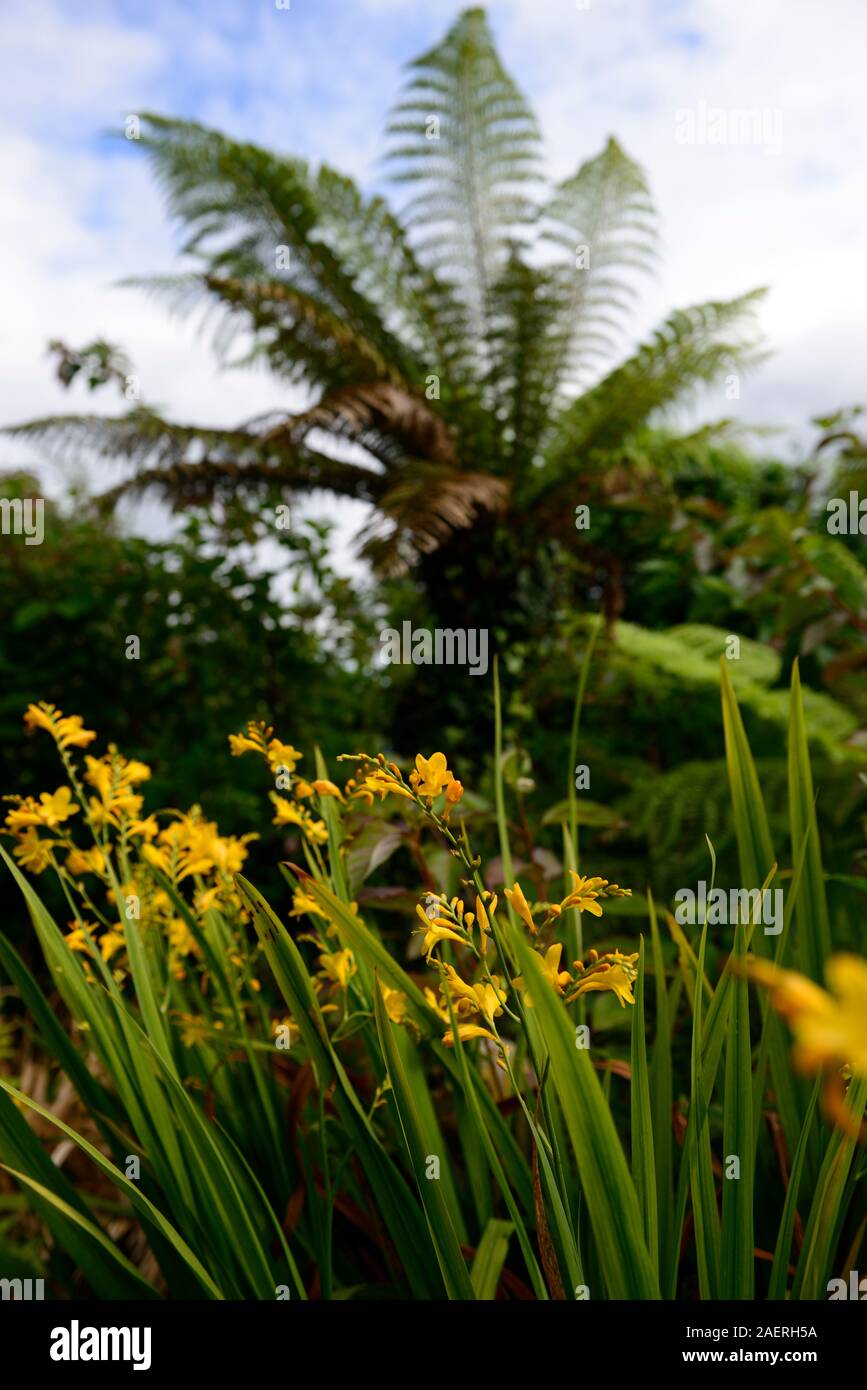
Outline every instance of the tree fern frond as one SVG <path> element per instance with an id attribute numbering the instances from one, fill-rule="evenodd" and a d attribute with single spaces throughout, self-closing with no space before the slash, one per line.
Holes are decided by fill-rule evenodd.
<path id="1" fill-rule="evenodd" d="M 559 297 L 550 270 L 528 267 L 515 253 L 489 296 L 489 322 L 488 343 L 491 366 L 486 385 L 489 399 L 503 438 L 502 470 L 514 475 L 532 464 L 549 419 L 563 349 Z"/>
<path id="2" fill-rule="evenodd" d="M 185 251 L 203 261 L 205 274 L 221 279 L 253 279 L 267 283 L 280 271 L 281 282 L 333 315 L 409 377 L 415 379 L 423 368 L 397 334 L 397 324 L 386 322 L 386 291 L 379 292 L 376 302 L 367 297 L 356 282 L 361 270 L 347 253 L 348 232 L 337 249 L 338 206 L 333 179 L 325 171 L 314 177 L 305 161 L 276 155 L 251 144 L 242 144 L 194 122 L 171 120 L 149 113 L 142 115 L 141 145 L 150 156 L 172 212 L 188 231 Z M 397 222 L 388 223 L 392 254 L 401 234 Z M 342 207 L 347 210 L 350 181 L 344 180 Z M 412 261 L 408 246 L 402 260 L 404 271 Z M 430 277 L 418 272 L 418 281 L 430 287 Z M 380 215 L 378 231 L 382 238 L 386 224 Z M 365 208 L 359 194 L 355 211 Z M 367 256 L 367 287 L 372 284 Z M 405 303 L 411 279 L 406 277 Z"/>
<path id="3" fill-rule="evenodd" d="M 505 483 L 485 473 L 462 472 L 430 463 L 423 459 L 410 459 L 398 476 L 390 480 L 377 497 L 377 512 L 358 537 L 362 554 L 379 572 L 393 575 L 405 572 L 421 554 L 429 554 L 436 550 L 456 531 L 471 526 L 481 510 L 497 511 L 505 505 L 509 490 Z"/>
<path id="4" fill-rule="evenodd" d="M 375 504 L 378 490 L 377 475 L 362 467 L 304 448 L 288 454 L 228 461 L 203 456 L 194 462 L 180 460 L 167 466 L 143 470 L 131 479 L 104 493 L 97 500 L 109 508 L 123 498 L 154 492 L 170 504 L 172 511 L 245 497 L 250 501 L 261 500 L 263 491 L 277 490 L 295 495 L 321 490 Z"/>
<path id="5" fill-rule="evenodd" d="M 391 384 L 379 382 L 368 385 L 354 386 L 332 394 L 303 412 L 287 418 L 262 436 L 264 444 L 279 444 L 284 437 L 293 442 L 303 439 L 313 430 L 321 430 L 336 438 L 347 439 L 368 448 L 384 462 L 401 461 L 409 454 L 451 467 L 459 465 L 452 437 L 441 417 L 431 409 L 427 402 Z"/>
<path id="6" fill-rule="evenodd" d="M 391 143 L 388 156 L 395 180 L 420 184 L 420 194 L 402 218 L 411 229 L 434 233 L 425 242 L 425 259 L 445 278 L 453 279 L 472 308 L 474 329 L 479 334 L 486 320 L 486 298 L 504 265 L 517 228 L 528 221 L 533 211 L 527 189 L 537 174 L 540 140 L 536 120 L 516 85 L 501 63 L 483 9 L 468 9 L 459 16 L 442 42 L 414 61 L 405 94 L 393 110 L 388 127 Z"/>
<path id="7" fill-rule="evenodd" d="M 725 371 L 744 370 L 761 359 L 758 342 L 749 333 L 751 315 L 765 290 L 758 290 L 729 301 L 711 302 L 673 313 L 638 351 L 572 404 L 560 416 L 543 475 L 537 482 L 542 491 L 553 481 L 588 465 L 591 455 L 616 448 L 659 411 L 673 404 L 698 385 L 714 381 Z"/>
<path id="8" fill-rule="evenodd" d="M 631 283 L 618 277 L 621 271 L 649 271 L 656 254 L 655 212 L 647 181 L 641 167 L 627 156 L 616 140 L 610 138 L 601 154 L 581 165 L 576 174 L 558 186 L 541 214 L 542 239 L 567 253 L 567 261 L 559 267 L 558 281 L 562 298 L 564 353 L 558 375 L 582 376 L 601 351 L 610 351 L 615 339 L 595 331 L 600 324 L 616 328 L 637 293 Z"/>

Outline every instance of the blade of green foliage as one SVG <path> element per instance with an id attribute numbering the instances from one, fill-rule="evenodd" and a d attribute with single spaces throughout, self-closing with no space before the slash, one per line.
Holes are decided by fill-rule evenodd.
<path id="1" fill-rule="evenodd" d="M 792 1238 L 807 1147 L 821 1087 L 821 1078 L 817 1076 L 792 1162 L 774 1253 L 774 1257 L 768 1291 L 768 1300 L 784 1300 L 786 1296 Z"/>
<path id="2" fill-rule="evenodd" d="M 853 1134 L 845 1134 L 837 1127 L 828 1142 L 805 1229 L 804 1238 L 791 1295 L 792 1299 L 814 1300 L 826 1297 L 826 1284 L 832 1272 L 831 1264 L 839 1236 L 846 1192 L 857 1144 Z M 859 1077 L 851 1083 L 846 1103 L 854 1133 L 858 1132 L 867 1102 L 867 1078 Z"/>
<path id="3" fill-rule="evenodd" d="M 658 1267 L 659 1249 L 656 1174 L 651 1098 L 648 1073 L 644 1000 L 645 966 L 644 936 L 640 936 L 639 973 L 635 988 L 631 1033 L 631 1119 L 632 1171 L 639 1203 L 643 1216 L 644 1238 L 654 1266 Z"/>
<path id="4" fill-rule="evenodd" d="M 723 718 L 727 765 L 731 792 L 733 817 L 738 848 L 742 883 L 745 888 L 759 887 L 772 865 L 776 862 L 760 785 L 725 658 L 720 657 Z"/>
<path id="5" fill-rule="evenodd" d="M 611 1298 L 660 1298 L 658 1284 L 644 1237 L 642 1217 L 636 1192 L 613 1120 L 586 1050 L 575 1047 L 575 1035 L 566 1010 L 546 979 L 538 955 L 524 940 L 520 931 L 503 921 L 503 926 L 532 996 L 550 1058 L 550 1079 L 556 1090 L 577 1163 L 608 1294 Z"/>
<path id="6" fill-rule="evenodd" d="M 656 1019 L 656 1031 L 649 1071 L 654 1158 L 661 1287 L 668 1289 L 672 1275 L 673 1198 L 672 1069 L 671 1044 L 671 1022 L 663 956 L 655 905 L 648 889 L 648 907 L 651 927 Z"/>
<path id="7" fill-rule="evenodd" d="M 719 1298 L 720 1249 L 719 1216 L 716 1199 L 709 1129 L 708 1110 L 713 1080 L 704 1076 L 702 1055 L 703 1007 L 701 982 L 704 974 L 707 928 L 706 920 L 702 928 L 694 997 L 691 1060 L 690 1122 L 687 1134 L 689 1177 L 693 1211 L 700 1294 L 703 1299 Z"/>
<path id="8" fill-rule="evenodd" d="M 209 1297 L 222 1298 L 220 1290 L 184 1239 L 163 1214 L 147 1197 L 136 1182 L 131 1180 L 88 1141 L 50 1111 L 0 1077 L 0 1086 L 21 1105 L 25 1105 L 62 1132 L 95 1162 L 127 1196 L 133 1205 L 145 1219 L 153 1223 L 171 1244 L 190 1269 Z"/>
<path id="9" fill-rule="evenodd" d="M 308 1048 L 321 1088 L 335 1083 L 334 1099 L 343 1125 L 355 1145 L 385 1223 L 415 1297 L 426 1298 L 442 1296 L 442 1282 L 432 1271 L 438 1268 L 429 1233 L 403 1177 L 381 1145 L 330 1042 L 325 1023 L 300 953 L 289 933 L 254 886 L 238 874 L 235 883 L 249 912 L 275 979 Z"/>
<path id="10" fill-rule="evenodd" d="M 93 1267 L 92 1250 L 100 1250 L 114 1264 L 114 1289 L 121 1297 L 153 1300 L 158 1298 L 156 1291 L 144 1280 L 137 1269 L 117 1248 L 96 1223 L 84 1216 L 71 1204 L 58 1196 L 56 1192 L 40 1183 L 27 1173 L 18 1171 L 0 1162 L 0 1167 L 7 1172 L 18 1182 L 28 1188 L 83 1233 L 86 1239 L 80 1249 L 85 1252 L 81 1267 L 86 1277 L 90 1279 Z"/>
<path id="11" fill-rule="evenodd" d="M 474 1257 L 470 1275 L 476 1299 L 480 1301 L 493 1301 L 496 1296 L 500 1275 L 508 1253 L 509 1239 L 514 1229 L 510 1222 L 495 1219 L 491 1219 L 485 1227 Z"/>
<path id="12" fill-rule="evenodd" d="M 822 982 L 825 963 L 831 952 L 830 931 L 820 839 L 816 822 L 815 803 L 798 663 L 797 658 L 792 665 L 791 686 L 791 705 L 788 747 L 789 818 L 793 861 L 797 856 L 797 851 L 809 829 L 805 871 L 797 911 L 797 944 L 800 969 L 814 980 Z"/>
<path id="13" fill-rule="evenodd" d="M 720 1297 L 733 1299 L 752 1299 L 754 1295 L 754 1261 L 753 1208 L 755 1153 L 753 1137 L 752 1072 L 748 981 L 741 970 L 735 976 L 732 986 L 733 996 L 727 1033 L 724 1090 L 723 1161 L 724 1167 L 722 1201 Z M 742 962 L 745 952 L 745 923 L 736 925 L 734 955 L 736 962 Z M 729 1169 L 732 1159 L 738 1159 L 737 1171 L 730 1176 Z"/>
<path id="14" fill-rule="evenodd" d="M 463 1300 L 476 1298 L 438 1176 L 431 1179 L 426 1171 L 431 1158 L 438 1158 L 440 1169 L 451 1160 L 446 1153 L 432 1155 L 427 1149 L 423 1123 L 417 1111 L 413 1089 L 410 1085 L 399 1048 L 394 1037 L 394 1031 L 398 1026 L 391 1023 L 385 1010 L 381 992 L 377 990 L 376 1009 L 377 1027 L 404 1139 L 407 1154 L 425 1213 L 441 1274 L 449 1298 Z"/>

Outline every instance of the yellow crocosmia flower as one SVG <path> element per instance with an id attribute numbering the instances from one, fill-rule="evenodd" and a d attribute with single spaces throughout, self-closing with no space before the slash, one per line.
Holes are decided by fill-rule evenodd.
<path id="1" fill-rule="evenodd" d="M 77 715 L 60 718 L 57 725 L 57 740 L 60 748 L 65 750 L 71 747 L 87 747 L 97 736 L 95 731 L 86 730 L 83 726 L 83 719 Z"/>
<path id="2" fill-rule="evenodd" d="M 202 914 L 206 913 L 219 903 L 222 895 L 222 891 L 220 886 L 215 886 L 197 893 L 194 898 L 197 913 Z"/>
<path id="3" fill-rule="evenodd" d="M 498 1041 L 494 1034 L 487 1029 L 479 1025 L 464 1023 L 458 1023 L 457 1030 L 459 1038 L 462 1043 L 478 1038 L 486 1038 L 498 1044 Z M 444 1035 L 442 1041 L 447 1046 L 454 1046 L 454 1035 L 451 1026 Z"/>
<path id="4" fill-rule="evenodd" d="M 327 779 L 317 779 L 312 783 L 312 787 L 320 797 L 337 797 L 341 802 L 345 802 L 344 794 L 341 791 L 333 782 Z"/>
<path id="5" fill-rule="evenodd" d="M 867 1075 L 867 961 L 848 952 L 831 957 L 826 966 L 825 973 L 830 993 L 797 972 L 777 969 L 768 961 L 750 960 L 746 969 L 753 979 L 769 988 L 772 1006 L 787 1019 L 795 1038 L 793 1061 L 799 1071 L 810 1075 L 824 1067 L 838 1067 L 848 1064 L 856 1075 Z"/>
<path id="6" fill-rule="evenodd" d="M 480 929 L 480 948 L 483 955 L 487 954 L 488 942 L 487 937 L 491 932 L 491 926 L 488 911 L 480 896 L 477 895 L 475 905 L 476 909 L 475 919 Z M 497 898 L 493 897 L 489 905 L 491 912 L 496 912 Z"/>
<path id="7" fill-rule="evenodd" d="M 448 769 L 446 756 L 440 752 L 435 752 L 428 760 L 419 753 L 416 757 L 416 769 L 411 778 L 418 794 L 432 798 L 438 796 L 443 789 L 454 780 L 453 775 Z"/>
<path id="8" fill-rule="evenodd" d="M 505 1002 L 507 997 L 498 976 L 495 975 L 491 977 L 493 983 L 479 982 L 472 987 L 479 1001 L 480 1010 L 489 1023 L 502 1014 L 503 1010 L 502 1006 Z"/>
<path id="9" fill-rule="evenodd" d="M 451 811 L 460 800 L 463 795 L 464 788 L 459 780 L 453 779 L 446 787 L 446 798 L 443 819 L 448 822 Z"/>
<path id="10" fill-rule="evenodd" d="M 53 828 L 80 812 L 79 806 L 73 803 L 71 790 L 67 785 L 57 789 L 53 794 L 41 793 L 40 798 L 40 812 L 43 824 Z"/>
<path id="11" fill-rule="evenodd" d="M 356 967 L 353 952 L 349 949 L 331 953 L 325 952 L 320 955 L 319 960 L 320 969 L 318 973 L 324 979 L 338 985 L 345 989 L 356 972 Z"/>
<path id="12" fill-rule="evenodd" d="M 450 964 L 444 963 L 442 967 L 444 972 L 445 983 L 441 985 L 442 1003 L 442 1012 L 447 1016 L 446 996 L 451 996 L 454 1011 L 458 1014 L 465 1014 L 469 1012 L 478 1012 L 480 1007 L 479 1000 L 473 987 L 465 983 Z"/>
<path id="13" fill-rule="evenodd" d="M 327 843 L 328 839 L 328 832 L 327 827 L 323 821 L 319 820 L 305 820 L 303 823 L 303 829 L 306 837 L 311 844 L 318 845 Z"/>
<path id="14" fill-rule="evenodd" d="M 293 824 L 301 827 L 304 823 L 304 811 L 293 803 L 273 792 L 268 794 L 275 807 L 275 815 L 272 823 L 278 826 Z"/>
<path id="15" fill-rule="evenodd" d="M 49 828 L 55 828 L 73 815 L 78 814 L 80 808 L 72 802 L 72 793 L 70 787 L 60 787 L 52 794 L 42 792 L 38 802 L 32 797 L 24 798 L 17 807 L 7 813 L 6 822 L 9 829 L 15 833 L 27 827 L 45 826 Z"/>
<path id="16" fill-rule="evenodd" d="M 540 960 L 546 979 L 559 994 L 563 993 L 566 985 L 570 983 L 571 977 L 568 971 L 560 971 L 560 960 L 563 948 L 562 943 L 556 942 L 549 946 Z M 521 976 L 512 982 L 515 987 L 526 991 L 525 977 Z M 529 1007 L 533 1006 L 532 996 L 527 991 L 524 1000 Z"/>
<path id="17" fill-rule="evenodd" d="M 616 996 L 621 1006 L 635 1003 L 632 988 L 634 977 L 629 975 L 622 965 L 603 965 L 598 972 L 593 972 L 585 979 L 581 981 L 571 993 L 570 999 L 591 991 L 612 991 Z"/>
<path id="18" fill-rule="evenodd" d="M 606 887 L 607 881 L 599 878 L 587 878 L 580 875 L 575 870 L 569 870 L 574 885 L 572 890 L 562 902 L 557 906 L 557 916 L 561 912 L 570 908 L 574 908 L 601 917 L 603 913 L 603 909 L 596 900 L 602 890 Z"/>
<path id="19" fill-rule="evenodd" d="M 148 841 L 155 839 L 159 832 L 159 826 L 154 816 L 150 815 L 144 819 L 137 819 L 132 821 L 127 828 L 127 834 L 134 838 L 142 838 Z"/>
<path id="20" fill-rule="evenodd" d="M 248 752 L 262 753 L 264 751 L 262 745 L 246 735 L 239 735 L 229 734 L 228 739 L 230 746 L 230 751 L 232 756 L 241 756 Z"/>
<path id="21" fill-rule="evenodd" d="M 401 1024 L 405 1022 L 408 1003 L 406 996 L 400 991 L 389 987 L 380 981 L 380 989 L 387 1015 L 394 1024 Z"/>
<path id="22" fill-rule="evenodd" d="M 54 842 L 49 840 L 40 839 L 35 828 L 29 826 L 13 849 L 13 854 L 19 861 L 22 867 L 36 874 L 42 873 L 51 863 L 51 849 Z"/>
<path id="23" fill-rule="evenodd" d="M 88 873 L 103 875 L 106 870 L 105 856 L 97 846 L 88 850 L 73 849 L 68 854 L 64 867 L 69 874 L 75 877 Z"/>
<path id="24" fill-rule="evenodd" d="M 352 797 L 362 797 L 368 805 L 372 805 L 374 796 L 384 799 L 386 795 L 395 794 L 412 799 L 412 794 L 396 777 L 379 767 L 374 767 L 368 771 L 352 792 Z"/>
<path id="25" fill-rule="evenodd" d="M 117 952 L 125 946 L 125 939 L 121 931 L 116 930 L 108 930 L 104 932 L 99 942 L 100 952 L 104 961 L 108 962 Z"/>
<path id="26" fill-rule="evenodd" d="M 451 997 L 454 1010 L 457 1015 L 480 1011 L 492 1026 L 494 1018 L 503 1014 L 502 1005 L 507 997 L 497 977 L 492 977 L 493 985 L 485 981 L 470 985 L 466 984 L 457 974 L 453 967 L 445 963 L 443 965 L 446 983 L 441 987 L 443 998 L 443 1014 L 447 1017 L 446 989 Z"/>
<path id="27" fill-rule="evenodd" d="M 168 929 L 169 943 L 173 951 L 182 956 L 186 956 L 198 953 L 198 946 L 184 919 L 178 917 L 174 917 L 170 920 Z"/>
<path id="28" fill-rule="evenodd" d="M 505 895 L 513 909 L 524 922 L 531 934 L 535 935 L 537 931 L 531 912 L 520 885 L 517 881 L 512 889 L 505 889 Z"/>
<path id="29" fill-rule="evenodd" d="M 150 779 L 152 775 L 151 768 L 142 762 L 135 760 L 129 760 L 124 762 L 123 771 L 125 780 L 132 784 L 137 784 Z"/>
<path id="30" fill-rule="evenodd" d="M 306 915 L 317 915 L 327 920 L 327 914 L 321 909 L 313 895 L 297 890 L 293 895 L 293 906 L 288 915 L 292 917 L 300 917 Z"/>
<path id="31" fill-rule="evenodd" d="M 63 938 L 70 949 L 87 955 L 90 954 L 90 948 L 83 929 L 76 927 L 68 933 Z M 88 929 L 93 937 L 96 932 L 96 928 L 88 924 Z"/>
<path id="32" fill-rule="evenodd" d="M 141 853 L 143 858 L 155 868 L 166 874 L 171 874 L 171 857 L 167 848 L 161 848 L 149 843 L 142 845 Z"/>
<path id="33" fill-rule="evenodd" d="M 30 703 L 23 717 L 25 723 L 31 731 L 40 728 L 54 735 L 55 715 L 59 716 L 60 712 L 55 710 L 55 706 L 44 703 L 38 704 Z"/>
<path id="34" fill-rule="evenodd" d="M 292 789 L 294 794 L 297 799 L 309 799 L 313 794 L 314 789 L 312 785 L 302 778 L 299 778 L 295 783 Z"/>
<path id="35" fill-rule="evenodd" d="M 601 957 L 592 949 L 590 955 L 591 964 L 587 967 L 580 961 L 574 964 L 580 975 L 568 995 L 567 1004 L 571 1002 L 581 994 L 598 991 L 612 991 L 622 1007 L 635 1002 L 632 987 L 637 975 L 638 953 L 626 955 L 618 951 L 609 952 Z"/>
<path id="36" fill-rule="evenodd" d="M 289 774 L 293 773 L 298 762 L 303 758 L 303 754 L 290 744 L 285 744 L 275 738 L 269 742 L 267 752 L 268 763 L 273 772 L 282 767 Z"/>
<path id="37" fill-rule="evenodd" d="M 422 948 L 426 958 L 430 960 L 431 953 L 442 940 L 451 939 L 463 945 L 467 944 L 464 938 L 453 930 L 453 926 L 448 920 L 438 917 L 430 919 L 418 903 L 415 911 L 424 925 L 424 938 Z"/>
<path id="38" fill-rule="evenodd" d="M 221 837 L 215 834 L 211 836 L 208 848 L 209 856 L 220 873 L 231 877 L 240 872 L 248 855 L 246 846 L 250 842 L 259 838 L 258 833 L 249 833 L 239 837 Z"/>
<path id="39" fill-rule="evenodd" d="M 84 729 L 81 716 L 63 716 L 62 712 L 54 706 L 45 702 L 38 704 L 30 704 L 24 716 L 24 721 L 31 730 L 38 728 L 44 729 L 53 736 L 61 749 L 65 750 L 71 747 L 87 747 L 97 736 L 95 732 Z"/>

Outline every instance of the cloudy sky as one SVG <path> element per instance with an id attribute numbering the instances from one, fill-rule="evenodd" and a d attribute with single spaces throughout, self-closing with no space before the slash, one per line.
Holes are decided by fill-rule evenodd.
<path id="1" fill-rule="evenodd" d="M 0 225 L 6 330 L 0 341 L 0 423 L 57 411 L 118 408 L 107 390 L 89 400 L 81 387 L 65 394 L 53 381 L 44 345 L 53 336 L 78 346 L 98 335 L 121 344 L 135 363 L 145 398 L 183 419 L 230 424 L 287 401 L 275 384 L 260 374 L 218 372 L 206 338 L 133 290 L 116 288 L 118 278 L 176 268 L 177 238 L 136 144 L 105 136 L 144 108 L 196 118 L 238 136 L 342 167 L 369 189 L 382 183 L 380 131 L 406 61 L 441 37 L 460 7 L 451 0 L 289 0 L 181 0 L 0 0 L 0 131 L 4 216 Z M 775 355 L 742 386 L 740 402 L 711 398 L 701 404 L 708 419 L 737 411 L 745 422 L 785 427 L 788 446 L 812 414 L 865 398 L 867 127 L 863 115 L 867 23 L 863 0 L 492 0 L 487 9 L 505 62 L 540 112 L 552 175 L 566 177 L 613 133 L 648 172 L 660 215 L 663 253 L 657 278 L 647 286 L 629 336 L 640 337 L 673 307 L 769 285 L 761 322 Z M 683 143 L 684 111 L 712 117 L 713 110 L 755 110 L 764 134 L 758 142 Z M 31 461 L 33 452 L 6 443 L 3 464 Z"/>

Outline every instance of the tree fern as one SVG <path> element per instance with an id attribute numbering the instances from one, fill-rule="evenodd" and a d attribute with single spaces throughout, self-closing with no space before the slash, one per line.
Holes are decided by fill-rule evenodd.
<path id="1" fill-rule="evenodd" d="M 221 431 L 171 421 L 145 403 L 118 419 L 55 417 L 29 422 L 16 432 L 65 457 L 71 451 L 121 463 L 132 476 L 106 493 L 111 502 L 126 488 L 154 488 L 177 506 L 241 489 L 252 498 L 277 486 L 298 493 L 320 489 L 360 498 L 378 510 L 360 538 L 366 554 L 389 568 L 430 554 L 485 513 L 520 507 L 534 542 L 560 533 L 577 476 L 597 475 L 646 433 L 648 420 L 695 386 L 750 362 L 756 347 L 741 331 L 756 296 L 679 311 L 630 359 L 578 394 L 577 383 L 609 352 L 634 294 L 633 276 L 649 268 L 655 248 L 654 215 L 644 174 L 613 139 L 570 178 L 546 193 L 539 179 L 540 139 L 535 117 L 498 56 L 483 9 L 461 13 L 441 42 L 415 61 L 388 124 L 388 167 L 414 196 L 397 212 L 380 196 L 368 197 L 343 173 L 231 138 L 191 121 L 144 114 L 140 141 L 179 228 L 188 264 L 181 275 L 139 281 L 182 314 L 204 309 L 223 365 L 265 364 L 279 387 L 301 382 L 313 396 L 306 410 L 288 410 L 278 394 L 268 416 Z M 117 378 L 120 359 L 106 343 L 93 355 L 64 352 L 61 377 L 99 383 Z M 575 265 L 575 248 L 587 243 L 590 264 Z"/>

